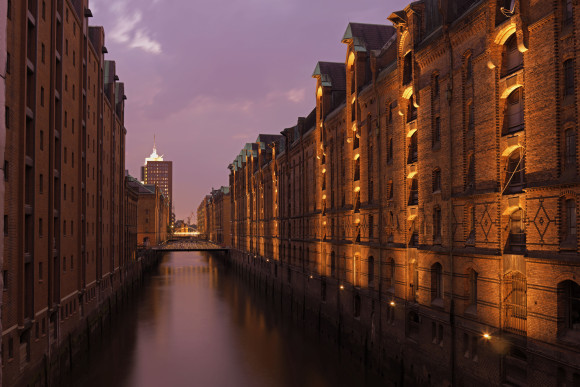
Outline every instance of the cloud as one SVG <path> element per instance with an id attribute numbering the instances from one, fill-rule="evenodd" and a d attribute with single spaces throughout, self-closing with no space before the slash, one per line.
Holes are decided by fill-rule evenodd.
<path id="1" fill-rule="evenodd" d="M 124 44 L 131 48 L 137 48 L 152 54 L 160 54 L 162 50 L 161 44 L 157 41 L 150 37 L 145 28 L 138 28 L 143 18 L 141 11 L 135 11 L 132 13 L 126 13 L 127 5 L 127 1 L 118 1 L 110 6 L 113 13 L 117 15 L 115 23 L 110 33 L 110 38 L 117 43 Z"/>
<path id="2" fill-rule="evenodd" d="M 304 89 L 290 89 L 286 94 L 287 99 L 292 102 L 297 103 L 299 103 L 303 101 L 305 96 L 306 90 Z"/>
<path id="3" fill-rule="evenodd" d="M 129 47 L 136 48 L 140 48 L 147 52 L 154 54 L 161 54 L 161 46 L 159 42 L 153 40 L 148 36 L 144 30 L 140 29 L 141 30 L 137 30 Z"/>

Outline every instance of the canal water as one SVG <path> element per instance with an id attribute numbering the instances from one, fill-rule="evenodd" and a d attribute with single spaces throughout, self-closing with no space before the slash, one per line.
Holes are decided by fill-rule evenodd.
<path id="1" fill-rule="evenodd" d="M 234 272 L 225 268 L 222 259 L 209 253 L 187 252 L 172 252 L 165 255 L 157 271 L 142 287 L 140 296 L 131 301 L 127 310 L 115 321 L 111 330 L 91 353 L 83 366 L 76 367 L 70 384 L 74 386 L 144 387 L 177 386 L 322 386 L 373 386 L 379 383 L 353 363 L 351 359 L 341 359 L 337 347 L 308 335 L 270 302 L 265 295 L 260 294 Z"/>

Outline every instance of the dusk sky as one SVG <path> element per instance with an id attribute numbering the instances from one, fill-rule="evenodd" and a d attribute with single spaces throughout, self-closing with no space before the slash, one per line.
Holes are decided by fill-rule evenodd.
<path id="1" fill-rule="evenodd" d="M 173 163 L 173 198 L 177 220 L 187 218 L 210 190 L 228 184 L 228 167 L 245 143 L 255 141 L 259 133 L 279 133 L 282 129 L 296 124 L 297 117 L 307 115 L 315 105 L 315 82 L 311 75 L 318 61 L 345 61 L 347 47 L 340 41 L 349 22 L 391 24 L 386 18 L 394 11 L 405 8 L 409 0 L 211 0 L 90 0 L 90 6 L 94 15 L 91 25 L 104 25 L 108 52 L 107 59 L 116 60 L 119 77 L 126 85 L 126 167 L 133 176 L 140 178 L 140 167 L 152 150 L 154 133 L 156 135 L 158 152 Z"/>

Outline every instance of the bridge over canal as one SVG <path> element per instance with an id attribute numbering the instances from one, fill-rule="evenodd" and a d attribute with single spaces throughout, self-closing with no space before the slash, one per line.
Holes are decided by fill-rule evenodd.
<path id="1" fill-rule="evenodd" d="M 153 250 L 160 251 L 215 251 L 228 252 L 229 248 L 224 247 L 211 242 L 195 239 L 189 239 L 187 240 L 181 239 L 179 240 L 173 240 L 168 242 L 164 244 L 153 248 Z"/>

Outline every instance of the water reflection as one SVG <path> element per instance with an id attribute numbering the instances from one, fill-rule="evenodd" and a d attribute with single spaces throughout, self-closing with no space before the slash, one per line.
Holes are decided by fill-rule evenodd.
<path id="1" fill-rule="evenodd" d="M 248 284 L 223 268 L 219 257 L 197 252 L 167 253 L 160 266 L 158 272 L 142 289 L 142 295 L 115 324 L 113 331 L 93 353 L 88 365 L 74 376 L 73 385 L 96 386 L 263 386 L 350 386 L 373 385 L 368 377 L 338 358 L 336 348 L 307 337 L 261 294 L 257 294 Z"/>

